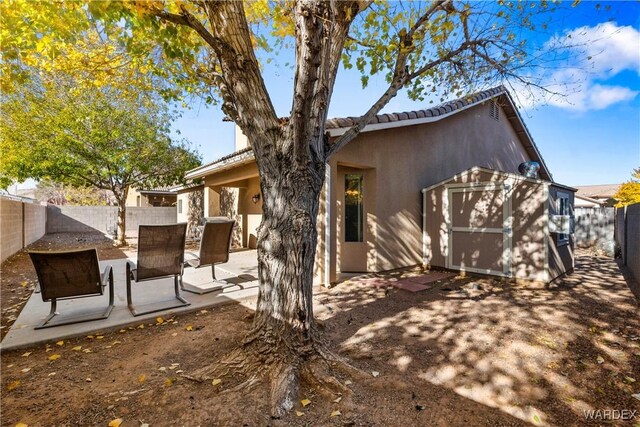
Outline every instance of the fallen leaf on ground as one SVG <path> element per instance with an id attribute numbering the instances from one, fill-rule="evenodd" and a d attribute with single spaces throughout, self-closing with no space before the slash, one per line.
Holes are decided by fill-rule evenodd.
<path id="1" fill-rule="evenodd" d="M 7 385 L 7 391 L 11 391 L 15 389 L 20 386 L 20 381 L 18 380 L 12 382 Z"/>
<path id="2" fill-rule="evenodd" d="M 193 331 L 193 327 L 190 325 L 188 325 L 185 329 L 188 331 Z"/>
<path id="3" fill-rule="evenodd" d="M 305 399 L 301 400 L 301 403 L 303 407 L 305 407 L 311 403 L 312 402 L 308 399 Z"/>
<path id="4" fill-rule="evenodd" d="M 58 354 L 54 354 L 50 356 L 49 355 L 48 360 L 53 361 L 58 359 L 62 356 Z"/>
<path id="5" fill-rule="evenodd" d="M 540 418 L 536 413 L 534 416 L 533 414 L 533 418 L 532 416 L 534 422 L 536 423 L 540 423 L 541 422 Z"/>
<path id="6" fill-rule="evenodd" d="M 118 333 L 124 333 L 127 331 L 123 329 L 122 329 L 118 331 L 120 332 Z"/>
<path id="7" fill-rule="evenodd" d="M 99 340 L 103 339 L 105 337 L 101 335 L 100 336 L 96 336 L 96 339 Z"/>
<path id="8" fill-rule="evenodd" d="M 167 378 L 164 382 L 164 386 L 167 387 L 171 386 L 173 384 L 174 380 L 173 378 Z"/>
<path id="9" fill-rule="evenodd" d="M 93 339 L 95 337 L 93 335 L 89 335 L 85 338 L 89 339 Z"/>
<path id="10" fill-rule="evenodd" d="M 161 367 L 157 369 L 160 370 L 158 371 L 166 372 L 166 367 Z"/>
<path id="11" fill-rule="evenodd" d="M 26 353 L 22 354 L 22 357 L 27 357 L 31 355 L 33 353 L 31 352 L 24 352 Z"/>
<path id="12" fill-rule="evenodd" d="M 64 344 L 64 341 L 61 340 L 61 341 L 56 342 L 56 345 L 61 346 L 65 345 Z"/>
<path id="13" fill-rule="evenodd" d="M 340 411 L 339 410 L 335 410 L 331 413 L 331 417 L 339 416 L 342 415 Z"/>
<path id="14" fill-rule="evenodd" d="M 88 382 L 92 382 L 92 379 L 90 378 L 86 378 L 85 381 Z"/>
<path id="15" fill-rule="evenodd" d="M 26 373 L 30 371 L 31 369 L 32 368 L 28 367 L 21 370 L 22 373 Z"/>
<path id="16" fill-rule="evenodd" d="M 604 363 L 604 358 L 601 356 L 597 356 L 597 363 L 600 364 Z"/>
<path id="17" fill-rule="evenodd" d="M 299 411 L 296 411 L 296 416 L 297 416 L 299 417 L 304 415 L 304 413 Z"/>
<path id="18" fill-rule="evenodd" d="M 80 351 L 82 348 L 82 346 L 76 346 L 71 349 L 74 351 Z"/>
<path id="19" fill-rule="evenodd" d="M 122 424 L 123 420 L 124 419 L 118 418 L 117 419 L 111 420 L 108 425 L 108 427 L 118 427 Z"/>
<path id="20" fill-rule="evenodd" d="M 173 337 L 177 336 L 178 334 L 175 332 L 171 334 Z"/>
<path id="21" fill-rule="evenodd" d="M 164 323 L 164 319 L 161 317 L 157 317 L 156 320 L 157 323 L 160 324 Z"/>
<path id="22" fill-rule="evenodd" d="M 377 377 L 381 374 L 377 371 L 372 371 L 371 373 L 373 377 Z"/>
<path id="23" fill-rule="evenodd" d="M 343 396 L 340 396 L 332 401 L 335 403 L 339 403 L 341 401 L 342 397 Z"/>
<path id="24" fill-rule="evenodd" d="M 347 380 L 343 383 L 346 385 L 351 385 L 352 383 L 352 381 L 351 380 Z"/>
<path id="25" fill-rule="evenodd" d="M 85 353 L 91 353 L 92 351 L 92 350 L 87 348 L 88 349 L 81 350 Z"/>
<path id="26" fill-rule="evenodd" d="M 636 394 L 632 394 L 631 396 L 638 400 L 640 400 L 640 393 Z"/>
<path id="27" fill-rule="evenodd" d="M 636 379 L 628 376 L 625 376 L 625 381 L 629 383 L 635 383 L 636 381 Z"/>
<path id="28" fill-rule="evenodd" d="M 145 325 L 144 327 L 144 324 L 142 324 L 137 327 L 140 329 L 144 329 Z"/>
<path id="29" fill-rule="evenodd" d="M 16 424 L 15 427 L 28 427 L 28 425 L 24 423 L 20 422 Z"/>
<path id="30" fill-rule="evenodd" d="M 220 379 L 213 379 L 212 381 L 212 385 L 215 386 L 221 384 L 222 380 Z"/>
<path id="31" fill-rule="evenodd" d="M 48 376 L 52 376 L 56 375 L 56 372 L 52 372 L 48 374 Z"/>
<path id="32" fill-rule="evenodd" d="M 26 287 L 28 283 L 25 281 L 23 281 L 20 283 L 21 287 Z"/>
<path id="33" fill-rule="evenodd" d="M 146 380 L 146 375 L 142 374 L 140 376 L 139 374 L 138 380 L 140 383 L 144 383 Z"/>

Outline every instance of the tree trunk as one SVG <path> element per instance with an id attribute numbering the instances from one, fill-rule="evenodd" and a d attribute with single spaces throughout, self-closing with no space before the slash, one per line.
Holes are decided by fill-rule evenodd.
<path id="1" fill-rule="evenodd" d="M 125 246 L 127 245 L 125 237 L 126 237 L 126 201 L 128 192 L 128 188 L 123 190 L 122 194 L 118 194 L 115 190 L 114 193 L 118 206 L 117 231 L 117 237 L 116 244 L 119 246 Z"/>

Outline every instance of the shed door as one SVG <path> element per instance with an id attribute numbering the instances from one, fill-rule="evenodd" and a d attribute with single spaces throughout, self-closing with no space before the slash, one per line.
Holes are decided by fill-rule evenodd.
<path id="1" fill-rule="evenodd" d="M 510 277 L 511 273 L 511 216 L 510 201 L 508 197 L 509 185 L 498 185 L 490 184 L 481 186 L 448 188 L 449 216 L 447 223 L 449 240 L 448 248 L 447 267 L 458 270 Z"/>

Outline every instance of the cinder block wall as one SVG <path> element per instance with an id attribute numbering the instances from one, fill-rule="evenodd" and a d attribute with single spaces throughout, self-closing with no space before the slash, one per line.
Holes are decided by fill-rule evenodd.
<path id="1" fill-rule="evenodd" d="M 0 250 L 0 262 L 4 262 L 7 258 L 23 248 L 22 235 L 22 202 L 8 199 L 0 197 L 0 233 L 1 237 Z"/>
<path id="2" fill-rule="evenodd" d="M 84 232 L 98 232 L 104 234 L 112 235 L 113 231 L 117 226 L 117 207 L 105 206 L 57 206 L 49 205 L 47 209 L 47 222 L 46 229 L 47 233 Z M 175 224 L 177 219 L 176 207 L 126 207 L 126 233 L 128 237 L 137 237 L 138 225 L 143 224 Z"/>
<path id="3" fill-rule="evenodd" d="M 46 211 L 46 207 L 41 205 L 28 203 L 3 197 L 0 197 L 0 262 L 4 262 L 9 257 L 23 248 L 41 238 L 45 233 Z"/>
<path id="4" fill-rule="evenodd" d="M 38 240 L 46 234 L 46 216 L 47 210 L 46 206 L 35 204 L 24 203 L 24 247 Z"/>

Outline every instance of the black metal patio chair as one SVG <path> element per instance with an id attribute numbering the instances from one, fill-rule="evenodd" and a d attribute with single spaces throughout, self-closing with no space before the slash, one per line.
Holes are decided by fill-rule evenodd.
<path id="1" fill-rule="evenodd" d="M 96 249 L 79 250 L 52 252 L 29 251 L 29 255 L 35 268 L 38 280 L 38 284 L 43 301 L 52 303 L 49 315 L 34 329 L 38 329 L 104 319 L 108 318 L 114 306 L 114 291 L 113 270 L 111 265 L 107 265 L 102 274 L 100 271 L 98 255 Z M 109 299 L 107 308 L 98 312 L 94 310 L 70 316 L 62 316 L 57 311 L 57 301 L 103 295 L 108 279 Z"/>

